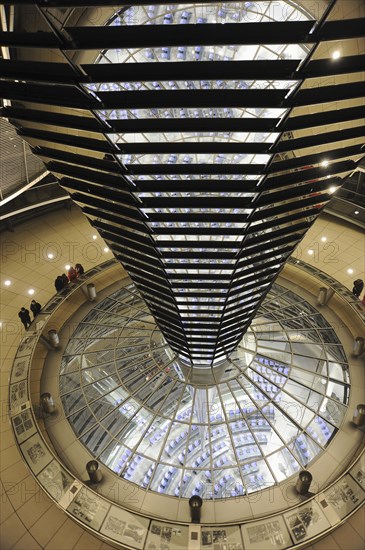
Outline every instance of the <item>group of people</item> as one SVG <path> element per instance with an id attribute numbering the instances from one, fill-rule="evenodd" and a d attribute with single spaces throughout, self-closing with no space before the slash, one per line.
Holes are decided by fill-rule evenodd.
<path id="1" fill-rule="evenodd" d="M 61 290 L 71 282 L 75 281 L 78 277 L 84 274 L 84 270 L 83 266 L 79 263 L 78 263 L 74 266 L 76 267 L 71 266 L 68 271 L 67 274 L 63 273 L 63 274 L 58 276 L 55 281 L 55 287 L 57 292 L 61 291 Z"/>
<path id="2" fill-rule="evenodd" d="M 29 328 L 31 321 L 30 314 L 29 310 L 24 307 L 22 307 L 18 314 L 19 317 L 25 329 Z M 34 300 L 32 300 L 30 306 L 30 310 L 31 310 L 33 314 L 33 318 L 34 320 L 41 310 L 42 307 L 41 304 Z"/>
<path id="3" fill-rule="evenodd" d="M 57 293 L 61 290 L 71 282 L 76 280 L 80 276 L 84 274 L 84 270 L 83 266 L 79 262 L 73 267 L 71 266 L 66 274 L 64 273 L 56 278 L 55 282 L 55 286 Z M 18 314 L 18 316 L 26 330 L 31 325 L 31 319 L 29 310 L 24 307 L 22 307 Z M 41 312 L 42 307 L 36 300 L 32 300 L 30 305 L 30 309 L 33 314 L 33 320 Z"/>

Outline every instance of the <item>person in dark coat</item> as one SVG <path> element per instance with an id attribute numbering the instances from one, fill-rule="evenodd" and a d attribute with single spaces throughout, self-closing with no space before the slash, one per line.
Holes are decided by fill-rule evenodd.
<path id="1" fill-rule="evenodd" d="M 32 311 L 34 318 L 40 313 L 41 309 L 42 306 L 37 302 L 34 300 L 32 300 L 30 306 L 31 311 Z"/>
<path id="2" fill-rule="evenodd" d="M 56 279 L 54 284 L 55 284 L 56 291 L 58 292 L 62 290 L 64 286 L 64 282 L 62 276 L 58 276 Z M 68 283 L 68 278 L 67 281 Z M 67 279 L 67 276 L 66 277 Z"/>
<path id="3" fill-rule="evenodd" d="M 31 322 L 31 320 L 29 312 L 30 311 L 23 307 L 22 307 L 18 314 L 19 317 L 21 321 L 25 328 L 26 329 L 30 326 Z"/>
<path id="4" fill-rule="evenodd" d="M 76 274 L 77 272 L 77 277 L 78 277 L 84 274 L 84 270 L 83 266 L 79 263 L 78 262 L 75 266 Z"/>
<path id="5" fill-rule="evenodd" d="M 353 284 L 354 284 L 352 291 L 355 296 L 359 298 L 362 291 L 364 287 L 364 282 L 362 279 L 358 279 L 356 280 L 355 280 Z"/>
<path id="6" fill-rule="evenodd" d="M 69 281 L 69 280 L 68 276 L 64 273 L 61 275 L 62 283 L 63 281 L 63 285 L 62 289 L 63 288 L 68 285 Z"/>

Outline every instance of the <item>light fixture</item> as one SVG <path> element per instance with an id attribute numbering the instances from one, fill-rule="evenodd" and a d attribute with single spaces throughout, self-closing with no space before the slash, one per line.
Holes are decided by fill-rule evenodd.
<path id="1" fill-rule="evenodd" d="M 11 285 L 11 281 L 9 280 L 5 280 L 4 283 L 5 286 L 10 286 Z"/>
<path id="2" fill-rule="evenodd" d="M 328 241 L 327 240 L 327 238 L 325 237 L 321 237 L 321 241 L 324 242 Z"/>
<path id="3" fill-rule="evenodd" d="M 337 189 L 336 187 L 332 186 L 331 186 L 328 191 L 329 193 L 333 194 Z"/>
<path id="4" fill-rule="evenodd" d="M 109 248 L 108 247 L 104 247 L 103 251 L 106 253 L 109 252 Z"/>
<path id="5" fill-rule="evenodd" d="M 96 240 L 97 239 L 97 235 L 93 235 L 92 238 L 94 240 Z"/>
<path id="6" fill-rule="evenodd" d="M 30 295 L 34 295 L 35 291 L 35 290 L 31 288 L 31 289 L 28 290 L 28 294 Z"/>
<path id="7" fill-rule="evenodd" d="M 47 255 L 48 259 L 53 259 L 54 258 L 54 254 L 52 253 L 48 253 Z"/>
<path id="8" fill-rule="evenodd" d="M 353 213 L 356 215 L 360 214 L 359 213 L 359 211 L 357 210 Z"/>
<path id="9" fill-rule="evenodd" d="M 352 275 L 354 271 L 352 270 L 354 269 L 351 268 L 347 269 L 347 273 L 350 275 Z"/>
<path id="10" fill-rule="evenodd" d="M 308 252 L 309 255 L 313 255 L 314 254 L 314 250 L 313 249 L 309 249 Z"/>
<path id="11" fill-rule="evenodd" d="M 322 160 L 321 166 L 323 167 L 327 167 L 329 165 L 329 161 L 328 160 L 324 160 L 323 162 Z"/>
<path id="12" fill-rule="evenodd" d="M 64 266 L 67 271 L 72 267 L 68 264 L 67 264 Z"/>
<path id="13" fill-rule="evenodd" d="M 332 54 L 332 59 L 336 60 L 340 58 L 341 55 L 339 50 L 335 50 Z"/>

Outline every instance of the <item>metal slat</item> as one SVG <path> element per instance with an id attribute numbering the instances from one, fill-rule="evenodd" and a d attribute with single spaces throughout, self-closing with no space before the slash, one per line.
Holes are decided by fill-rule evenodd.
<path id="1" fill-rule="evenodd" d="M 223 94 L 221 90 L 172 90 L 124 91 L 101 91 L 96 94 L 101 103 L 98 107 L 96 100 L 91 108 L 118 109 L 140 109 L 163 108 L 204 108 L 211 107 L 215 108 L 224 107 L 232 107 L 279 108 L 284 106 L 284 100 L 288 90 L 274 89 L 259 89 L 231 90 L 224 90 Z M 332 87 L 328 87 L 327 93 L 331 93 Z M 352 85 L 343 85 L 347 87 Z M 325 93 L 320 96 L 324 97 Z"/>
<path id="2" fill-rule="evenodd" d="M 209 132 L 213 131 L 218 132 L 243 132 L 247 131 L 258 132 L 268 132 L 275 131 L 277 125 L 281 120 L 278 118 L 269 118 L 265 119 L 255 118 L 208 118 L 196 118 L 192 119 L 186 118 L 156 119 L 146 118 L 140 119 L 121 120 L 109 119 L 106 121 L 116 133 L 146 133 L 191 132 Z"/>
<path id="3" fill-rule="evenodd" d="M 66 45 L 66 49 L 96 50 L 151 47 L 174 46 L 216 45 L 224 45 L 228 44 L 243 45 L 257 44 L 258 37 L 265 39 L 265 44 L 282 44 L 284 36 L 286 44 L 308 43 L 314 40 L 308 35 L 316 21 L 307 21 L 244 23 L 226 23 L 225 25 L 209 23 L 202 25 L 194 24 L 186 26 L 182 25 L 131 25 L 100 27 L 95 26 L 89 27 L 66 27 L 65 31 L 70 38 L 70 43 Z"/>

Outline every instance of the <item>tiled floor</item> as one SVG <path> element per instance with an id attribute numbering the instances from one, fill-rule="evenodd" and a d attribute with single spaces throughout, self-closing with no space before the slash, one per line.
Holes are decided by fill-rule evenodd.
<path id="1" fill-rule="evenodd" d="M 2 406 L 1 417 L 1 523 L 0 550 L 19 550 L 106 549 L 111 547 L 87 533 L 63 514 L 38 488 L 23 462 L 14 443 L 7 414 L 8 380 L 13 358 L 21 335 L 24 331 L 17 315 L 20 308 L 24 305 L 28 308 L 32 297 L 44 305 L 54 293 L 54 281 L 57 275 L 65 271 L 65 264 L 83 263 L 85 270 L 113 256 L 104 249 L 106 245 L 75 206 L 72 211 L 62 210 L 37 218 L 16 228 L 14 233 L 6 232 L 1 235 L 2 264 L 1 271 L 1 397 Z M 350 288 L 354 279 L 364 278 L 364 258 L 365 238 L 361 231 L 328 216 L 321 216 L 297 249 L 296 256 L 320 268 Z M 346 524 L 311 548 L 311 550 L 363 550 L 365 542 L 364 527 L 364 511 L 359 511 Z M 32 296 L 27 293 L 29 289 L 35 290 Z M 4 285 L 7 280 L 12 281 L 9 286 Z M 54 254 L 54 258 L 48 258 L 47 254 Z M 353 268 L 352 275 L 346 271 Z M 313 250 L 313 255 L 308 254 L 308 250 Z"/>

